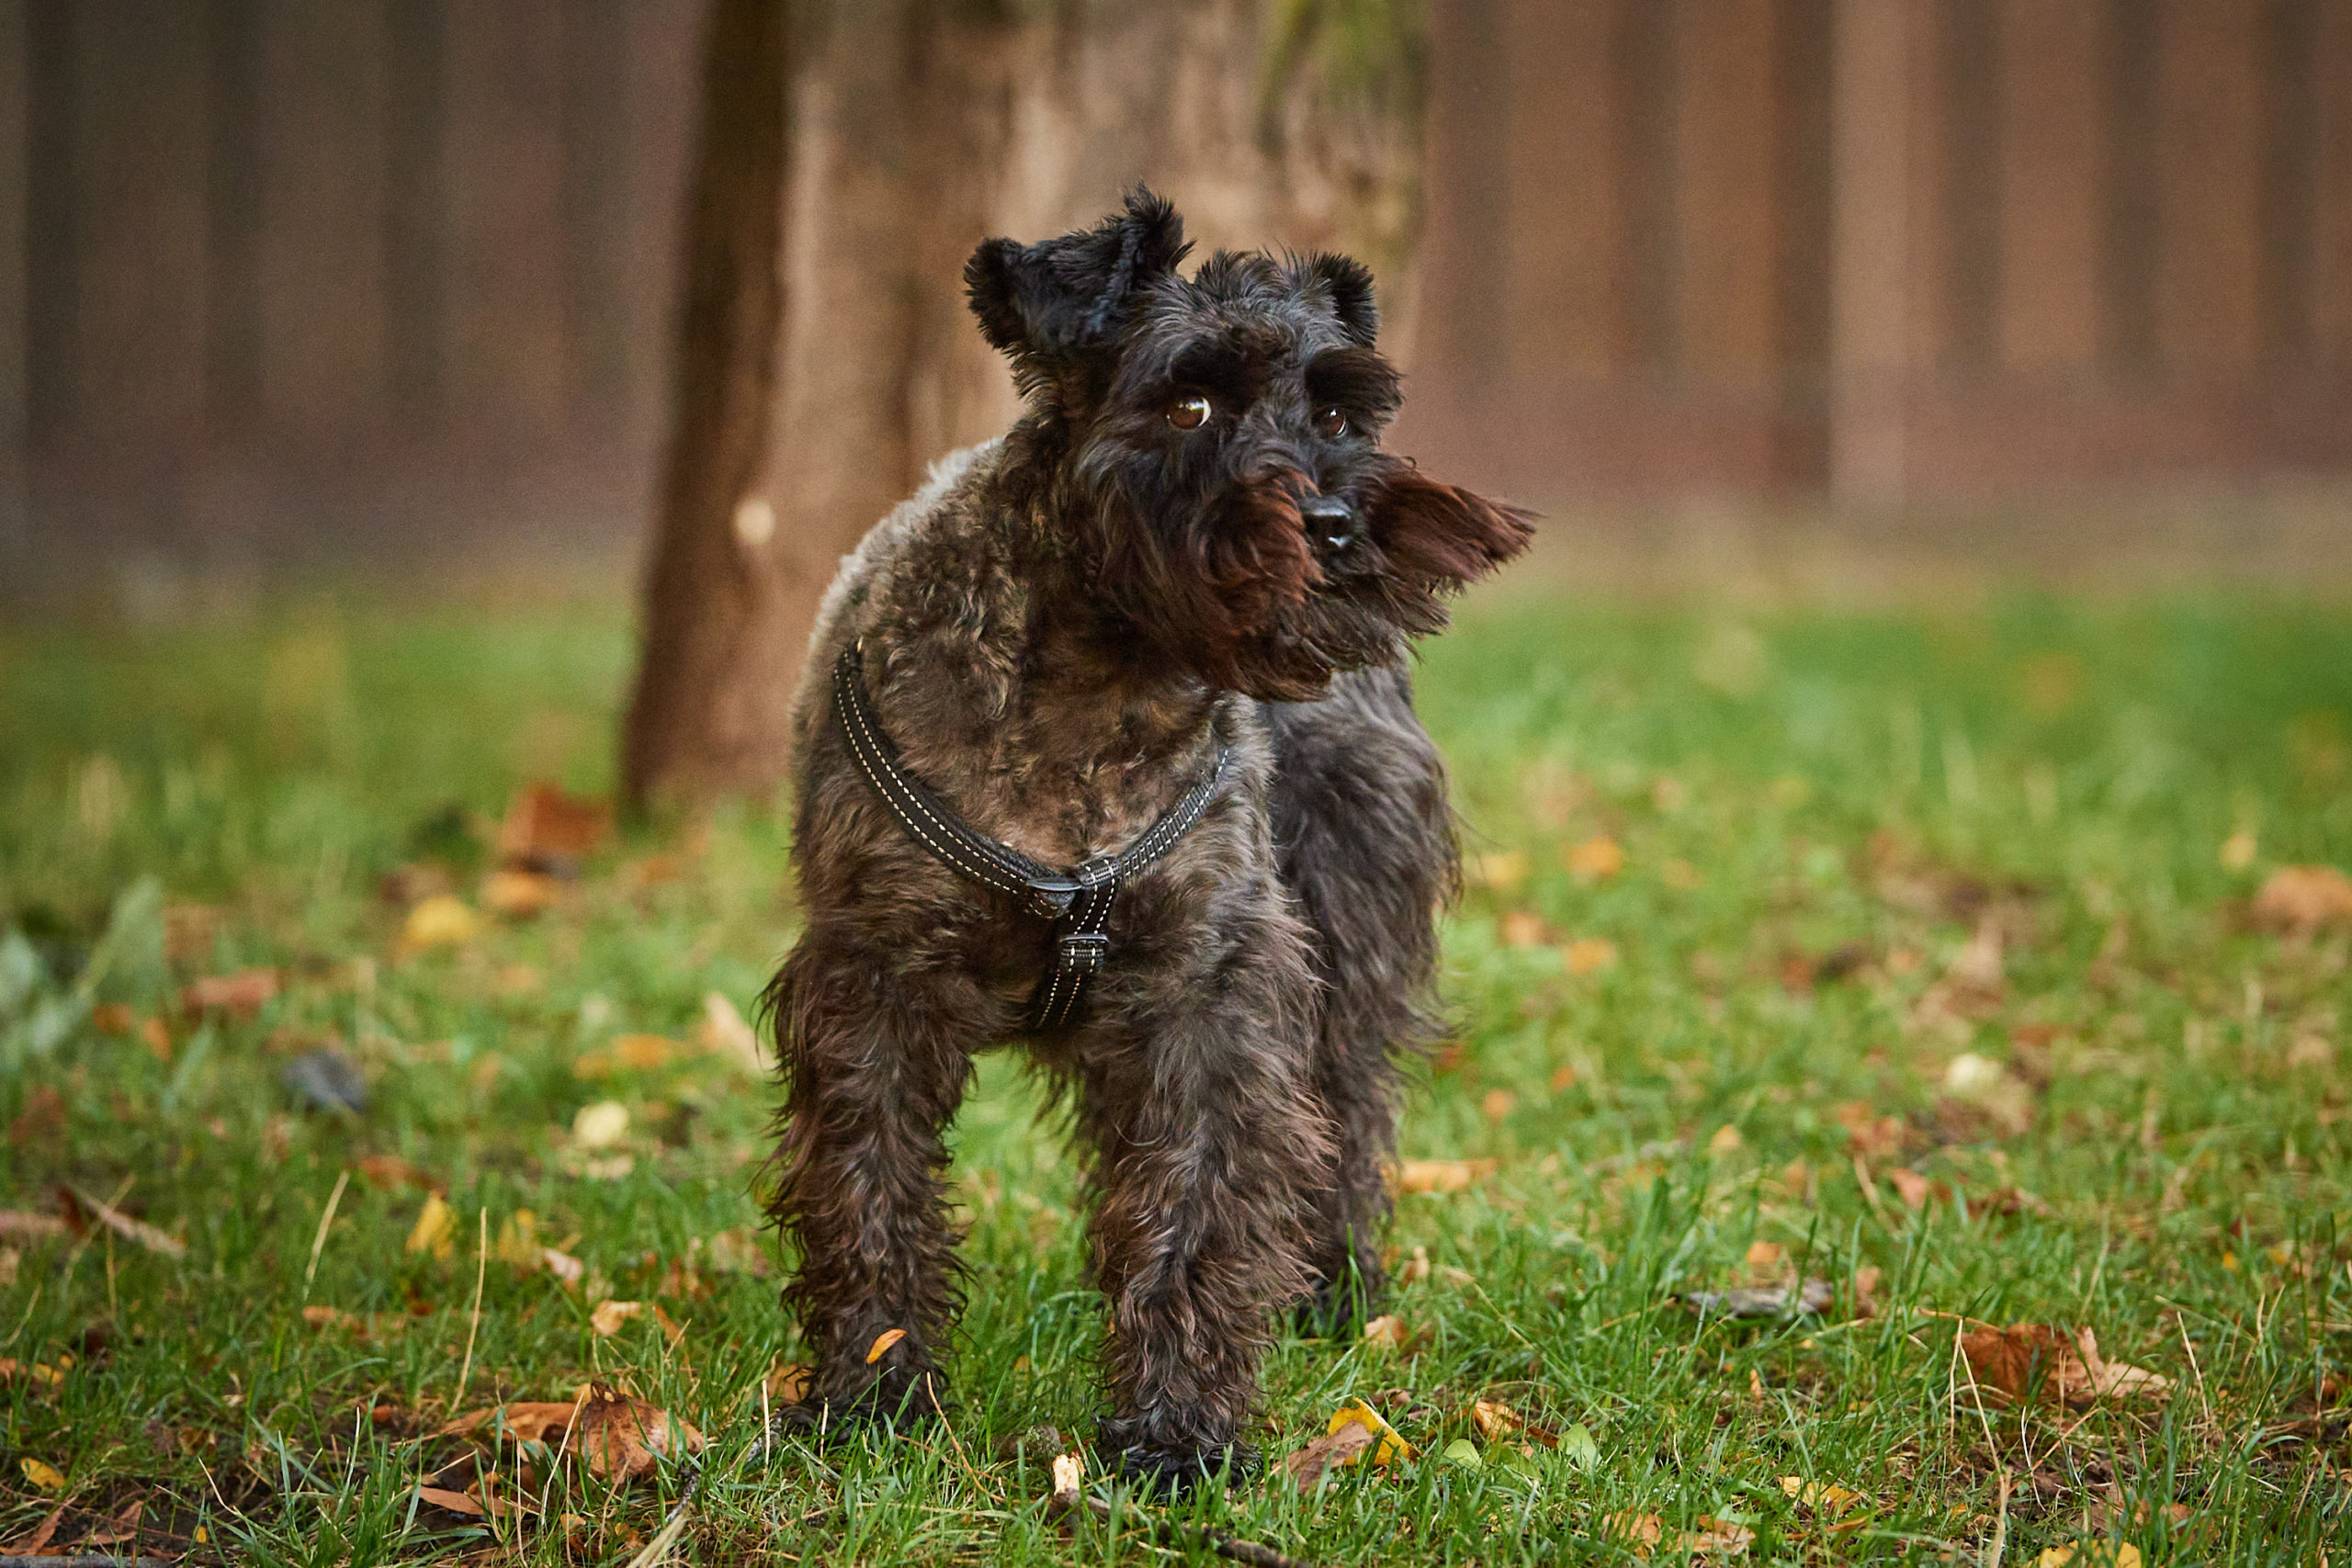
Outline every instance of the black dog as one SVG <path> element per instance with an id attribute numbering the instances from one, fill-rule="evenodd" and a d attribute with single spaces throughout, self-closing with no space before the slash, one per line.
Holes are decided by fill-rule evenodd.
<path id="1" fill-rule="evenodd" d="M 1107 1450 L 1128 1472 L 1182 1484 L 1250 1456 L 1238 1445 L 1276 1310 L 1311 1296 L 1338 1315 L 1360 1310 L 1383 1281 L 1372 1235 L 1386 1211 L 1379 1168 L 1394 1144 L 1397 1055 L 1429 1040 L 1434 912 L 1458 872 L 1441 760 L 1414 716 L 1404 663 L 1408 639 L 1442 627 L 1447 596 L 1525 547 L 1526 514 L 1430 480 L 1378 446 L 1400 397 L 1397 373 L 1377 353 L 1371 276 L 1351 259 L 1219 253 L 1185 279 L 1181 219 L 1142 191 L 1100 227 L 1030 246 L 989 240 L 967 265 L 970 299 L 987 339 L 1011 355 L 1029 411 L 1004 438 L 948 458 L 848 559 L 821 612 L 797 704 L 797 868 L 808 924 L 767 994 L 787 1089 L 774 1213 L 801 1253 L 789 1292 L 818 1362 L 803 1420 L 930 1414 L 944 1393 L 938 1362 L 958 1302 L 944 1142 L 977 1051 L 1025 1039 L 1090 1147 L 1093 1270 L 1109 1306 Z M 874 1362 L 868 1349 L 888 1329 L 906 1333 Z"/>

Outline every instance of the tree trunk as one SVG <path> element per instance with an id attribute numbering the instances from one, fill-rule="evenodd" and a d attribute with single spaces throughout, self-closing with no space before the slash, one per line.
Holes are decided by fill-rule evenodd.
<path id="1" fill-rule="evenodd" d="M 746 91 L 749 34 L 772 43 L 762 89 L 784 97 L 779 0 L 718 0 L 707 71 L 669 477 L 647 591 L 643 662 L 627 730 L 623 793 L 632 805 L 772 791 L 789 767 L 788 705 L 817 608 L 842 554 L 913 488 L 933 458 L 1005 429 L 1019 410 L 1008 374 L 970 324 L 960 283 L 963 260 L 989 233 L 1035 239 L 1095 220 L 1139 179 L 1172 196 L 1204 246 L 1272 243 L 1354 248 L 1394 272 L 1410 243 L 1414 94 L 1362 113 L 1310 113 L 1320 85 L 1308 50 L 1266 54 L 1261 0 L 1207 0 L 1193 6 L 1015 7 L 954 0 L 836 0 L 795 10 L 788 107 Z M 765 11 L 766 34 L 742 14 Z"/>

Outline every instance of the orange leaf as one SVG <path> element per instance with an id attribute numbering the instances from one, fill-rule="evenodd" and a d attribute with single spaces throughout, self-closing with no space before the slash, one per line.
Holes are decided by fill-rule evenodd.
<path id="1" fill-rule="evenodd" d="M 594 852 L 610 827 L 609 807 L 601 800 L 570 795 L 557 785 L 542 783 L 525 787 L 512 798 L 499 830 L 497 847 L 501 856 L 512 863 L 539 867 L 574 863 Z"/>
<path id="2" fill-rule="evenodd" d="M 248 1018 L 278 994 L 279 983 L 276 970 L 253 966 L 229 975 L 199 978 L 182 988 L 179 997 L 180 1010 L 192 1014 L 211 1011 L 224 1012 Z"/>
<path id="3" fill-rule="evenodd" d="M 865 1358 L 865 1363 L 871 1365 L 876 1363 L 888 1350 L 906 1337 L 907 1331 L 901 1328 L 892 1328 L 884 1331 L 874 1339 Z"/>

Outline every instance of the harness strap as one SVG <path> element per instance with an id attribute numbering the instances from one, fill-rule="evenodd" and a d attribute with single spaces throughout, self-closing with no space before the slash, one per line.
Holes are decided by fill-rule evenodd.
<path id="1" fill-rule="evenodd" d="M 1230 749 L 1221 749 L 1208 774 L 1117 855 L 1094 857 L 1069 870 L 1057 870 L 976 830 L 930 787 L 906 769 L 874 711 L 863 680 L 860 644 L 845 647 L 833 671 L 832 695 L 837 716 L 856 763 L 879 799 L 908 833 L 939 862 L 969 881 L 1013 897 L 1051 924 L 1055 943 L 1048 967 L 1033 998 L 1033 1021 L 1041 1030 L 1058 1030 L 1075 1017 L 1091 979 L 1101 971 L 1109 951 L 1108 926 L 1112 907 L 1125 881 L 1167 853 L 1205 813 L 1230 763 Z"/>

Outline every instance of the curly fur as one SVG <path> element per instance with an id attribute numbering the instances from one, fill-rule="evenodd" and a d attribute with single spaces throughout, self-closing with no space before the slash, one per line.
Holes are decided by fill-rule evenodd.
<path id="1" fill-rule="evenodd" d="M 949 458 L 846 559 L 821 611 L 797 703 L 797 870 L 808 924 L 766 994 L 786 1082 L 773 1212 L 801 1257 L 786 1295 L 816 1355 L 808 1418 L 917 1418 L 942 1407 L 942 1358 L 959 1303 L 944 1143 L 977 1052 L 1019 1041 L 1047 944 L 1045 924 L 1012 899 L 961 881 L 905 835 L 859 773 L 830 714 L 825 675 L 854 643 L 878 715 L 907 764 L 981 830 L 1051 864 L 1121 849 L 1230 749 L 1228 781 L 1193 831 L 1119 895 L 1110 963 L 1069 1028 L 1025 1044 L 1063 1097 L 1089 1156 L 1092 1269 L 1110 1310 L 1102 1445 L 1136 1474 L 1183 1483 L 1250 1462 L 1239 1440 L 1277 1310 L 1306 1300 L 1358 1311 L 1380 1290 L 1381 1163 L 1393 1146 L 1399 1056 L 1430 1039 L 1434 909 L 1457 869 L 1442 762 L 1414 715 L 1403 660 L 1409 639 L 1442 628 L 1449 594 L 1524 547 L 1526 514 L 1427 479 L 1377 444 L 1398 402 L 1397 376 L 1378 355 L 1371 276 L 1351 260 L 1218 254 L 1185 278 L 1181 220 L 1144 192 L 1099 227 L 1034 245 L 989 240 L 966 269 L 982 333 L 1012 357 L 1029 411 L 1004 438 Z M 1214 415 L 1197 431 L 1170 423 L 1173 400 L 1207 397 Z M 872 1366 L 865 1351 L 889 1327 L 908 1332 Z"/>

